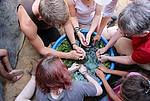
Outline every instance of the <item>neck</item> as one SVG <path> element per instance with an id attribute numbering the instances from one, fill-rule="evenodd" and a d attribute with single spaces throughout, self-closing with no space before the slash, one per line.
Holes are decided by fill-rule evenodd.
<path id="1" fill-rule="evenodd" d="M 57 99 L 63 90 L 61 87 L 60 89 L 56 90 L 51 90 L 50 93 L 52 97 L 52 98 Z"/>

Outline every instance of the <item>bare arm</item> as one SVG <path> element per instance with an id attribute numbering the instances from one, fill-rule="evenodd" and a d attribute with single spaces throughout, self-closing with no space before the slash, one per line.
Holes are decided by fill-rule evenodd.
<path id="1" fill-rule="evenodd" d="M 128 65 L 132 64 L 136 64 L 136 63 L 132 58 L 131 56 L 116 56 L 112 57 L 108 56 L 108 60 L 111 61 L 113 61 L 119 63 Z"/>
<path id="2" fill-rule="evenodd" d="M 107 24 L 110 18 L 111 17 L 102 17 L 100 24 L 97 30 L 97 35 L 100 36 L 101 35 L 103 30 Z"/>
<path id="3" fill-rule="evenodd" d="M 96 72 L 97 74 L 100 78 L 101 79 L 106 90 L 106 91 L 113 101 L 122 101 L 115 93 L 108 83 L 106 79 L 105 80 L 105 75 L 104 74 L 101 70 L 97 70 Z"/>
<path id="4" fill-rule="evenodd" d="M 115 33 L 110 39 L 107 45 L 105 46 L 106 50 L 106 51 L 115 44 L 115 43 L 119 38 L 123 36 L 123 34 L 121 34 L 119 28 Z"/>
<path id="5" fill-rule="evenodd" d="M 87 80 L 93 84 L 94 84 L 95 88 L 96 86 L 97 94 L 95 95 L 101 95 L 103 91 L 101 87 L 98 82 L 91 77 L 87 72 L 84 76 Z"/>
<path id="6" fill-rule="evenodd" d="M 97 69 L 99 69 L 105 73 L 109 73 L 115 75 L 121 76 L 125 76 L 130 72 L 125 71 L 115 70 L 108 69 L 107 67 L 101 66 Z"/>
<path id="7" fill-rule="evenodd" d="M 83 65 L 82 64 L 79 70 L 79 71 L 83 76 L 84 74 L 84 77 L 96 87 L 97 93 L 96 95 L 101 95 L 103 91 L 101 87 L 98 82 L 91 77 L 87 72 L 87 70 L 85 66 Z"/>
<path id="8" fill-rule="evenodd" d="M 67 0 L 67 3 L 69 8 L 71 19 L 71 20 L 73 27 L 79 27 L 79 25 L 78 20 L 76 16 L 76 12 L 74 4 L 74 1 L 72 0 Z"/>
<path id="9" fill-rule="evenodd" d="M 16 101 L 32 101 L 30 100 L 31 98 L 34 94 L 36 86 L 35 78 L 36 77 L 32 75 L 30 80 L 21 92 L 17 97 L 15 100 Z"/>
<path id="10" fill-rule="evenodd" d="M 102 9 L 102 6 L 100 5 L 96 5 L 96 9 L 95 14 L 93 20 L 91 24 L 91 26 L 88 33 L 90 35 L 93 33 L 100 22 L 100 18 Z"/>

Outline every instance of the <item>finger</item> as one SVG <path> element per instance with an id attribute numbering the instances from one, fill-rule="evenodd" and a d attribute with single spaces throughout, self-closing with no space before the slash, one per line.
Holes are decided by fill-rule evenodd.
<path id="1" fill-rule="evenodd" d="M 96 43 L 96 39 L 94 39 L 93 42 L 94 46 Z"/>
<path id="2" fill-rule="evenodd" d="M 79 50 L 76 50 L 77 53 L 82 54 L 83 54 L 83 51 L 78 49 Z"/>

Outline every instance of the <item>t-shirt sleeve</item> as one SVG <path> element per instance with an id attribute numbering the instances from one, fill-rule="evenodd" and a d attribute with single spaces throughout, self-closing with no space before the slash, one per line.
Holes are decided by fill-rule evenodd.
<path id="1" fill-rule="evenodd" d="M 96 88 L 92 83 L 88 82 L 80 82 L 80 92 L 81 92 L 83 96 L 96 96 L 97 92 Z"/>
<path id="2" fill-rule="evenodd" d="M 150 49 L 143 47 L 139 47 L 141 48 L 137 48 L 137 49 L 133 51 L 132 55 L 132 59 L 136 62 L 140 64 L 145 64 L 150 63 Z"/>

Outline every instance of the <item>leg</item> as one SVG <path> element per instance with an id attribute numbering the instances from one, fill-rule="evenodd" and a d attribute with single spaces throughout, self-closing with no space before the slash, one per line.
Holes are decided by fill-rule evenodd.
<path id="1" fill-rule="evenodd" d="M 35 76 L 32 75 L 30 80 L 21 92 L 17 97 L 15 100 L 16 101 L 32 101 L 30 100 L 34 93 L 35 92 L 36 84 L 35 80 Z"/>

